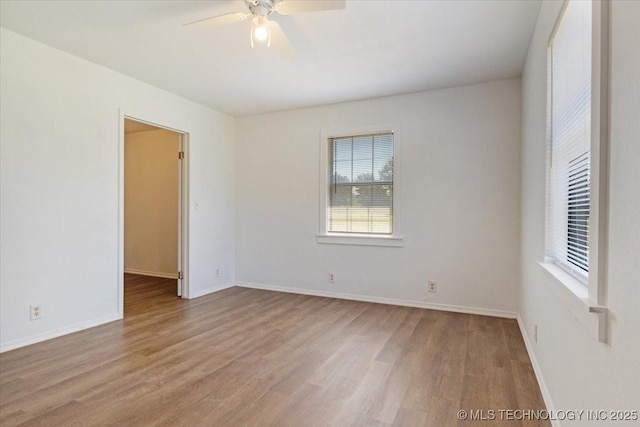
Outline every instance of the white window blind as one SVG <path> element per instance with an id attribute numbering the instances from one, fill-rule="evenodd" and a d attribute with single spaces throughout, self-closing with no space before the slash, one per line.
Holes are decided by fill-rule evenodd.
<path id="1" fill-rule="evenodd" d="M 589 269 L 589 250 L 590 186 L 591 111 L 592 23 L 591 1 L 569 1 L 550 42 L 549 81 L 549 157 L 547 203 L 547 258 L 586 280 Z"/>
<path id="2" fill-rule="evenodd" d="M 394 136 L 392 132 L 385 133 L 329 138 L 329 166 L 328 210 L 327 232 L 391 235 L 393 231 L 393 178 Z"/>

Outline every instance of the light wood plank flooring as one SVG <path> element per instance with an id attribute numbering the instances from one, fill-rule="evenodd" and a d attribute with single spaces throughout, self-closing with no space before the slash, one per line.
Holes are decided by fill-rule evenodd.
<path id="1" fill-rule="evenodd" d="M 175 297 L 175 281 L 126 275 L 125 319 L 6 353 L 0 354 L 0 425 L 57 426 L 401 426 L 548 426 L 546 421 L 458 421 L 456 414 L 459 409 L 545 409 L 517 324 L 513 320 L 239 288 L 233 288 L 190 301 Z"/>

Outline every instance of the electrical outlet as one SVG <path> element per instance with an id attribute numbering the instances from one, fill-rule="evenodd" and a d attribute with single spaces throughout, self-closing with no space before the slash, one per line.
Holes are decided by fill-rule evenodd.
<path id="1" fill-rule="evenodd" d="M 329 283 L 335 283 L 335 274 L 333 273 L 329 273 L 328 279 Z"/>
<path id="2" fill-rule="evenodd" d="M 533 329 L 533 338 L 535 343 L 539 342 L 538 341 L 538 325 L 536 324 L 534 324 Z"/>
<path id="3" fill-rule="evenodd" d="M 220 273 L 220 269 L 218 268 L 216 268 L 216 277 L 219 277 Z"/>
<path id="4" fill-rule="evenodd" d="M 432 281 L 429 281 L 428 286 L 428 292 L 434 293 L 437 292 L 437 287 L 436 282 Z"/>
<path id="5" fill-rule="evenodd" d="M 30 306 L 30 320 L 37 320 L 41 318 L 42 316 L 42 312 L 41 307 L 39 304 L 35 304 Z"/>

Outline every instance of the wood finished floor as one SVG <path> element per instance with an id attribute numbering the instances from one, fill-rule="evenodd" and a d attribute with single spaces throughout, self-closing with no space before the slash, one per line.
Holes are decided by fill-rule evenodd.
<path id="1" fill-rule="evenodd" d="M 459 409 L 545 409 L 517 324 L 514 320 L 239 288 L 233 288 L 190 301 L 175 297 L 175 281 L 126 274 L 125 319 L 5 353 L 0 355 L 0 425 L 5 426 L 306 426 L 548 426 L 548 421 L 459 421 L 456 414 Z"/>

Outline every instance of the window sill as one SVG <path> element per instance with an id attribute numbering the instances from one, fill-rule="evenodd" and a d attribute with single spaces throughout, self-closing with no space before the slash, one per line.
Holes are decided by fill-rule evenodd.
<path id="1" fill-rule="evenodd" d="M 540 262 L 540 265 L 554 278 L 586 306 L 590 305 L 588 297 L 588 287 L 578 279 L 562 268 L 554 263 L 550 262 Z"/>
<path id="2" fill-rule="evenodd" d="M 347 234 L 337 234 L 321 234 L 317 235 L 317 242 L 321 244 L 355 245 L 360 246 L 372 246 L 395 247 L 403 247 L 403 239 L 398 237 L 390 236 L 355 235 Z"/>
<path id="3" fill-rule="evenodd" d="M 606 328 L 608 311 L 606 307 L 595 304 L 589 299 L 588 288 L 579 280 L 555 264 L 546 262 L 539 262 L 540 266 L 550 275 L 553 280 L 549 281 L 551 289 L 557 298 L 567 309 L 577 322 L 587 329 L 601 342 L 606 342 Z"/>

